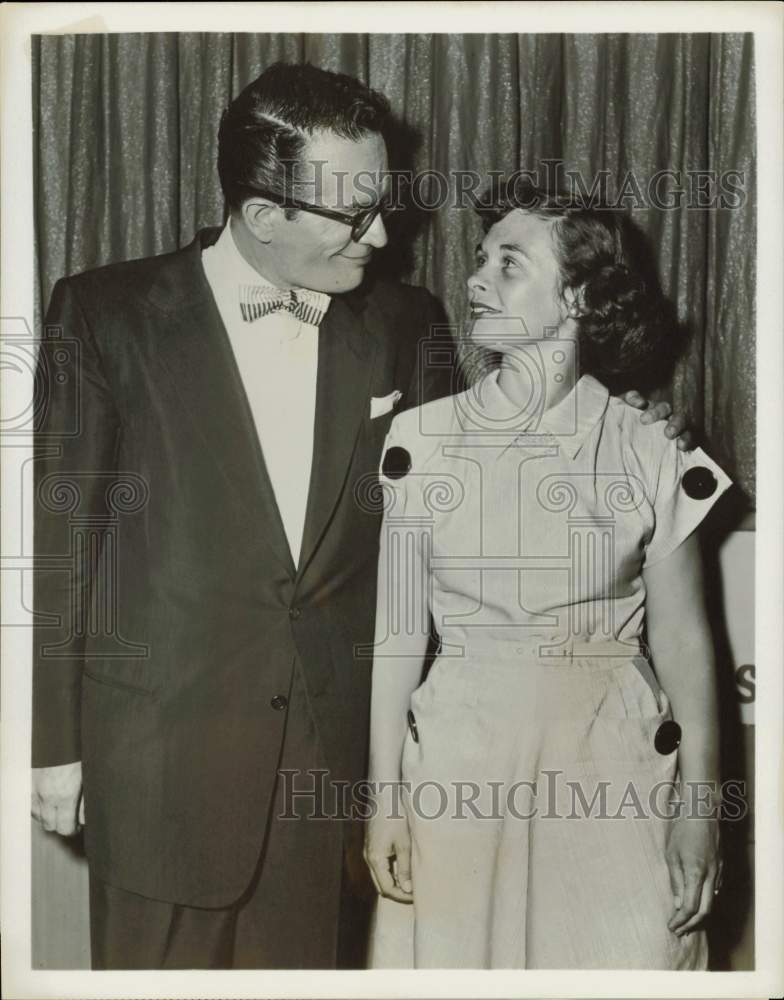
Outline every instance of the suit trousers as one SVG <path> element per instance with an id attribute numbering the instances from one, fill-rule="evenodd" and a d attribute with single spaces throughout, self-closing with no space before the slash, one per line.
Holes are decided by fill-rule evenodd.
<path id="1" fill-rule="evenodd" d="M 295 771 L 288 785 L 278 775 L 272 808 L 264 836 L 260 830 L 260 857 L 252 881 L 240 899 L 230 907 L 217 909 L 192 907 L 143 897 L 90 877 L 90 913 L 92 961 L 93 969 L 280 968 L 335 968 L 337 960 L 340 913 L 344 823 L 334 819 L 304 819 L 314 808 L 313 797 L 287 795 L 287 787 L 305 790 L 319 785 L 305 771 L 326 767 L 299 661 L 294 664 L 283 744 L 278 769 Z M 279 818 L 285 812 L 301 818 Z M 233 849 L 228 835 L 225 850 Z"/>

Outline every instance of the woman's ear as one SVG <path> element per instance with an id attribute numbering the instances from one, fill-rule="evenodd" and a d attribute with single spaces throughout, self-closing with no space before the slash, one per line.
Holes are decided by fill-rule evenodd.
<path id="1" fill-rule="evenodd" d="M 261 198 L 253 198 L 243 203 L 241 210 L 243 220 L 250 231 L 258 241 L 266 244 L 271 242 L 273 235 L 283 216 L 283 209 L 278 205 L 268 200 Z"/>
<path id="2" fill-rule="evenodd" d="M 566 308 L 567 315 L 573 319 L 579 319 L 584 313 L 583 286 L 578 288 L 568 287 L 564 288 L 563 298 Z"/>

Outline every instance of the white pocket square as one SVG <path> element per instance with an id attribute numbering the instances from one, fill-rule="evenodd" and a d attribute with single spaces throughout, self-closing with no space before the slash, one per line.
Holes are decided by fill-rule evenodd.
<path id="1" fill-rule="evenodd" d="M 402 397 L 402 391 L 395 390 L 385 396 L 381 397 L 371 397 L 371 402 L 370 415 L 371 419 L 375 419 L 391 411 Z"/>

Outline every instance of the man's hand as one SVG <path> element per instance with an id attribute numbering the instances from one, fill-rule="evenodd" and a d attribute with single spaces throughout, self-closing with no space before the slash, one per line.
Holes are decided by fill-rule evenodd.
<path id="1" fill-rule="evenodd" d="M 32 800 L 31 811 L 33 818 L 42 823 L 44 830 L 66 836 L 74 835 L 84 823 L 84 804 L 82 796 L 82 766 L 80 760 L 69 764 L 32 769 Z"/>
<path id="2" fill-rule="evenodd" d="M 665 401 L 651 402 L 634 389 L 621 396 L 625 402 L 633 407 L 644 411 L 640 418 L 641 422 L 648 424 L 663 420 L 668 420 L 664 432 L 668 438 L 677 438 L 677 447 L 682 451 L 691 451 L 695 446 L 692 431 L 688 428 L 686 418 L 679 414 L 673 414 L 671 404 Z"/>

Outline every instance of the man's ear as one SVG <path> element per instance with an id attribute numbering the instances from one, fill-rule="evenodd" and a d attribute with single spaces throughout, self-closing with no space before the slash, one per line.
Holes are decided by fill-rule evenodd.
<path id="1" fill-rule="evenodd" d="M 284 218 L 284 212 L 281 206 L 263 198 L 253 198 L 244 202 L 241 208 L 241 215 L 247 227 L 256 239 L 265 244 L 270 243 L 277 227 Z"/>

